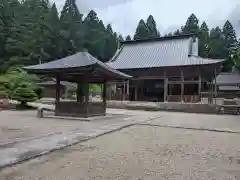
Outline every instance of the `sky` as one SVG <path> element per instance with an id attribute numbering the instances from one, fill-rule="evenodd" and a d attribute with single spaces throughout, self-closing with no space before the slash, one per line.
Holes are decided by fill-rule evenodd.
<path id="1" fill-rule="evenodd" d="M 92 8 L 97 12 L 99 18 L 106 24 L 110 23 L 115 31 L 120 33 L 125 36 L 134 34 L 137 25 L 140 19 L 146 20 L 149 15 L 152 14 L 156 22 L 159 30 L 161 34 L 165 34 L 169 32 L 173 31 L 185 24 L 186 21 L 192 12 L 199 18 L 200 22 L 206 20 L 210 28 L 218 25 L 222 26 L 225 20 L 230 18 L 238 22 L 240 19 L 240 15 L 237 20 L 235 14 L 240 14 L 240 0 L 76 0 L 77 4 L 81 13 L 87 14 Z M 65 0 L 54 0 L 59 10 L 63 7 Z"/>

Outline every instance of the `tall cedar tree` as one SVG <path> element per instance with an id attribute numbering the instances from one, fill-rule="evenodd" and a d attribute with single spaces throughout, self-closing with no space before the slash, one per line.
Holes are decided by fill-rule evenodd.
<path id="1" fill-rule="evenodd" d="M 84 35 L 82 23 L 82 16 L 83 16 L 79 11 L 76 4 L 76 0 L 66 0 L 65 4 L 62 10 L 60 18 L 61 25 L 60 36 L 62 39 L 61 43 L 60 43 L 62 48 L 62 52 L 61 56 L 63 57 L 74 54 L 75 53 L 83 49 L 83 39 Z"/>
<path id="2" fill-rule="evenodd" d="M 209 51 L 208 56 L 211 58 L 217 58 L 222 59 L 227 58 L 224 55 L 224 39 L 221 29 L 219 27 L 215 27 L 217 28 L 213 28 L 210 32 L 209 43 Z"/>
<path id="3" fill-rule="evenodd" d="M 0 22 L 0 42 L 1 46 L 0 55 L 0 72 L 4 72 L 12 65 L 22 64 L 26 64 L 26 51 L 24 41 L 24 35 L 26 31 L 25 27 L 21 24 L 20 17 L 21 10 L 22 12 L 21 6 L 18 0 L 3 0 L 1 1 Z"/>
<path id="4" fill-rule="evenodd" d="M 130 41 L 131 40 L 131 36 L 129 35 L 127 35 L 125 39 L 126 41 Z"/>
<path id="5" fill-rule="evenodd" d="M 60 46 L 61 42 L 60 30 L 61 26 L 59 17 L 57 9 L 55 3 L 54 3 L 51 8 L 50 11 L 50 18 L 51 30 L 50 34 L 51 34 L 49 38 L 50 38 L 51 44 L 51 48 L 49 48 L 49 50 L 51 54 L 51 60 L 55 60 L 60 58 L 62 57 L 61 54 L 62 54 Z"/>
<path id="6" fill-rule="evenodd" d="M 224 57 L 227 57 L 227 59 L 224 64 L 224 71 L 229 71 L 231 70 L 233 65 L 234 65 L 234 59 L 230 57 L 232 47 L 236 45 L 237 40 L 235 31 L 231 23 L 227 20 L 223 27 L 222 34 L 223 32 L 224 40 Z"/>
<path id="7" fill-rule="evenodd" d="M 26 0 L 23 5 L 25 9 L 24 14 L 25 23 L 27 27 L 29 35 L 31 36 L 29 40 L 26 39 L 26 43 L 31 52 L 30 52 L 29 56 L 31 59 L 31 64 L 35 64 L 47 62 L 51 59 L 51 56 L 49 50 L 51 46 L 50 38 L 49 40 L 51 30 L 50 17 L 50 10 L 49 12 L 50 5 L 48 1 L 49 0 Z"/>
<path id="8" fill-rule="evenodd" d="M 183 34 L 198 33 L 199 31 L 199 24 L 198 26 L 199 21 L 197 17 L 196 18 L 195 14 L 191 14 L 189 18 L 188 18 L 186 23 L 182 30 Z"/>
<path id="9" fill-rule="evenodd" d="M 157 29 L 156 23 L 153 16 L 151 15 L 150 15 L 147 20 L 146 25 L 148 29 L 148 38 L 155 38 L 160 36 L 160 34 Z"/>
<path id="10" fill-rule="evenodd" d="M 199 55 L 202 57 L 208 57 L 209 47 L 208 48 L 209 38 L 209 30 L 208 26 L 205 21 L 204 21 L 200 27 L 199 34 Z"/>
<path id="11" fill-rule="evenodd" d="M 147 39 L 149 34 L 149 30 L 146 24 L 143 19 L 141 19 L 136 29 L 135 35 L 134 36 L 134 40 L 143 39 Z"/>

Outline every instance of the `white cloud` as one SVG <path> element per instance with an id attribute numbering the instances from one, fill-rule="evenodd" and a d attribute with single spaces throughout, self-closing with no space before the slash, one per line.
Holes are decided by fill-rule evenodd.
<path id="1" fill-rule="evenodd" d="M 153 15 L 160 31 L 162 32 L 162 34 L 170 29 L 172 30 L 183 25 L 191 13 L 194 13 L 201 21 L 206 20 L 210 26 L 221 25 L 223 21 L 225 21 L 228 16 L 237 4 L 240 3 L 239 0 L 180 0 L 182 1 L 174 0 L 147 0 L 97 0 L 76 0 L 80 11 L 86 13 L 91 9 L 94 9 L 98 14 L 99 18 L 103 19 L 105 24 L 110 23 L 112 24 L 114 30 L 120 32 L 124 35 L 133 34 L 138 23 L 141 18 L 145 19 L 151 14 Z M 63 5 L 65 0 L 55 0 L 60 9 Z"/>

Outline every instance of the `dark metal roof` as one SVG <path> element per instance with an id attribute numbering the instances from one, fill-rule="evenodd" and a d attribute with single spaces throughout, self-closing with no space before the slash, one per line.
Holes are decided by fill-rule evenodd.
<path id="1" fill-rule="evenodd" d="M 145 68 L 160 67 L 179 66 L 198 65 L 205 64 L 209 64 L 218 63 L 224 60 L 219 60 L 202 58 L 197 56 L 189 56 L 191 46 L 192 44 L 192 40 L 190 34 L 185 36 L 177 36 L 176 38 L 170 37 L 172 38 L 165 38 L 161 40 L 156 40 L 152 41 L 148 40 L 141 40 L 130 42 L 125 42 L 122 46 L 118 53 L 112 60 L 107 64 L 116 69 L 130 69 Z"/>
<path id="2" fill-rule="evenodd" d="M 100 68 L 105 71 L 120 78 L 125 79 L 131 78 L 132 77 L 128 75 L 117 70 L 102 62 L 98 60 L 90 54 L 88 52 L 84 51 L 85 52 L 79 52 L 73 55 L 57 60 L 47 63 L 31 66 L 25 67 L 23 68 L 30 72 L 36 73 L 41 72 L 48 72 L 60 70 L 64 70 L 74 68 L 82 68 L 92 66 L 92 68 L 95 64 L 95 66 Z"/>
<path id="3" fill-rule="evenodd" d="M 192 37 L 196 37 L 198 35 L 194 33 L 190 33 L 192 34 L 178 35 L 168 36 L 164 37 L 150 38 L 141 39 L 137 40 L 133 40 L 121 41 L 121 44 L 129 44 L 140 43 L 151 42 L 162 41 L 169 40 L 184 39 Z"/>
<path id="4" fill-rule="evenodd" d="M 237 84 L 235 85 L 240 85 L 240 74 L 238 73 L 220 73 L 217 77 L 216 79 L 217 85 L 227 85 L 231 84 L 233 85 Z"/>

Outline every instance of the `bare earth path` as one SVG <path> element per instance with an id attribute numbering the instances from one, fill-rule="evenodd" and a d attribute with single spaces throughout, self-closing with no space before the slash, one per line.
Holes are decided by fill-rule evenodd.
<path id="1" fill-rule="evenodd" d="M 186 180 L 198 179 L 201 180 L 215 179 L 220 180 L 238 180 L 240 177 L 240 144 L 238 143 L 240 135 L 234 134 L 229 134 L 213 132 L 203 132 L 199 131 L 143 126 L 135 126 L 113 134 L 104 136 L 51 154 L 28 162 L 13 168 L 5 169 L 1 174 L 4 179 L 16 179 L 20 178 L 29 179 L 34 179 L 38 178 L 47 179 L 77 179 L 81 180 L 90 179 L 102 180 L 111 179 L 122 179 L 133 180 L 137 179 L 152 180 L 166 179 L 177 180 L 181 179 Z"/>
<path id="2" fill-rule="evenodd" d="M 6 168 L 0 171 L 0 179 L 35 179 L 39 178 L 44 179 L 76 179 L 80 180 L 91 179 L 104 180 L 108 179 L 139 180 L 157 180 L 161 179 L 180 180 L 190 180 L 194 179 L 205 180 L 240 180 L 240 120 L 239 116 L 224 116 L 195 114 L 173 113 L 160 112 L 154 113 L 135 111 L 126 111 L 122 114 L 131 114 L 136 125 L 126 128 L 120 131 L 102 136 L 49 154 L 20 164 L 11 168 Z M 156 119 L 148 121 L 142 121 L 139 119 L 146 117 L 161 117 Z"/>

